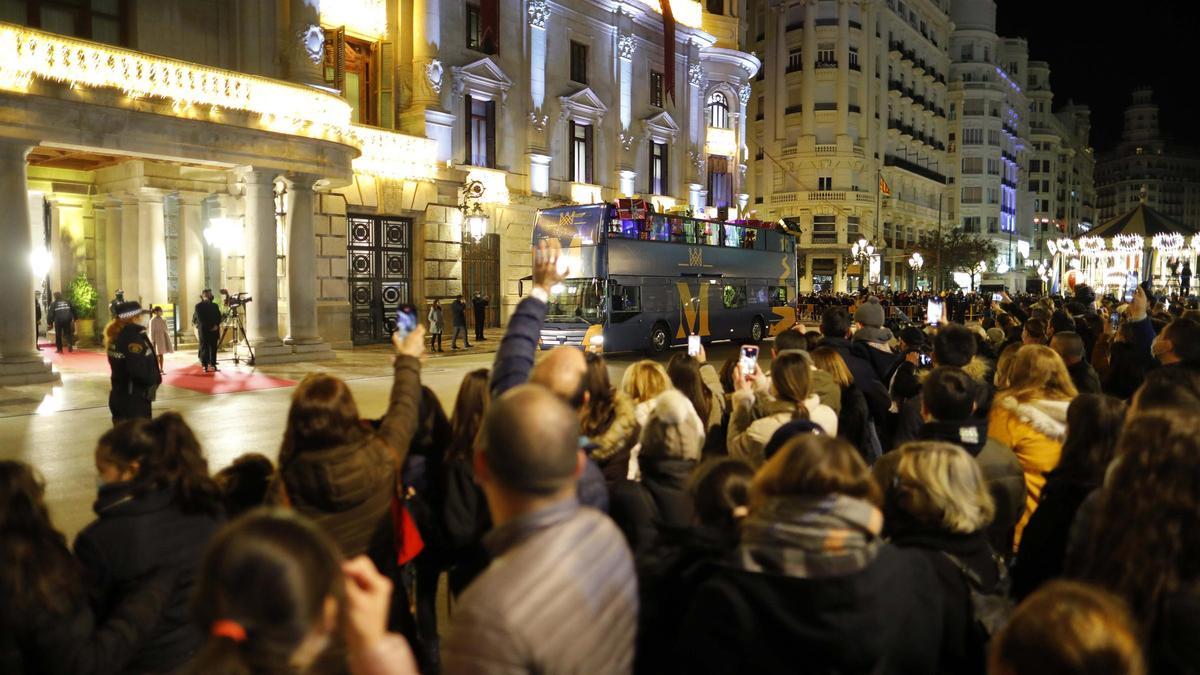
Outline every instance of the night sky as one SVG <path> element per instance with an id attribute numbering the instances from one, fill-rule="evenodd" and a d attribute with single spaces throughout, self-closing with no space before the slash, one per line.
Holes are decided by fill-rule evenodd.
<path id="1" fill-rule="evenodd" d="M 1031 60 L 1049 61 L 1055 111 L 1070 99 L 1090 106 L 1092 125 L 1091 143 L 1099 150 L 1107 149 L 1119 141 L 1123 123 L 1123 109 L 1128 105 L 1133 87 L 1147 85 L 1154 87 L 1154 100 L 1160 107 L 1160 128 L 1177 143 L 1200 147 L 1200 127 L 1195 100 L 1200 99 L 1200 32 L 1200 4 L 1173 0 L 1143 0 L 1133 3 L 1089 3 L 1067 0 L 999 0 L 997 32 L 1003 37 L 1023 37 L 1028 40 Z"/>

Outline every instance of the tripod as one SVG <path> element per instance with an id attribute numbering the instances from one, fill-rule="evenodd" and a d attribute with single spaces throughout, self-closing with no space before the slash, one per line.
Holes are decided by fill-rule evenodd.
<path id="1" fill-rule="evenodd" d="M 243 360 L 252 367 L 255 363 L 255 357 L 253 349 L 249 341 L 245 330 L 244 319 L 239 304 L 231 307 L 223 322 L 222 332 L 217 345 L 221 345 L 232 331 L 231 343 L 233 348 L 232 361 L 237 365 Z M 241 352 L 244 347 L 249 357 L 242 357 Z"/>

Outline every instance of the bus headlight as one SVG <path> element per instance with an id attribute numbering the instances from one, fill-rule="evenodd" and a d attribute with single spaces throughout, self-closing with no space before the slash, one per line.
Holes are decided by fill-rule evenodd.
<path id="1" fill-rule="evenodd" d="M 593 346 L 602 346 L 604 342 L 604 335 L 595 335 L 590 338 L 589 343 Z"/>

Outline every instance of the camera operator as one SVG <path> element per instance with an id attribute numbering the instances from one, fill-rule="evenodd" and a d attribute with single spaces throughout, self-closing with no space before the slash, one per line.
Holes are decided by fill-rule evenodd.
<path id="1" fill-rule="evenodd" d="M 222 319 L 221 311 L 218 305 L 213 302 L 214 295 L 210 289 L 203 289 L 201 300 L 194 308 L 194 320 L 198 328 L 199 350 L 199 359 L 206 374 L 210 367 L 215 372 L 219 370 L 216 357 Z"/>

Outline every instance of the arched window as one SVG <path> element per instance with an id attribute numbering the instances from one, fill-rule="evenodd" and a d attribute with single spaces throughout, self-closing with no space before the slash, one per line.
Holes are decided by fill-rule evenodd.
<path id="1" fill-rule="evenodd" d="M 720 92 L 714 92 L 708 97 L 709 126 L 715 128 L 729 128 L 729 106 L 725 95 Z"/>

